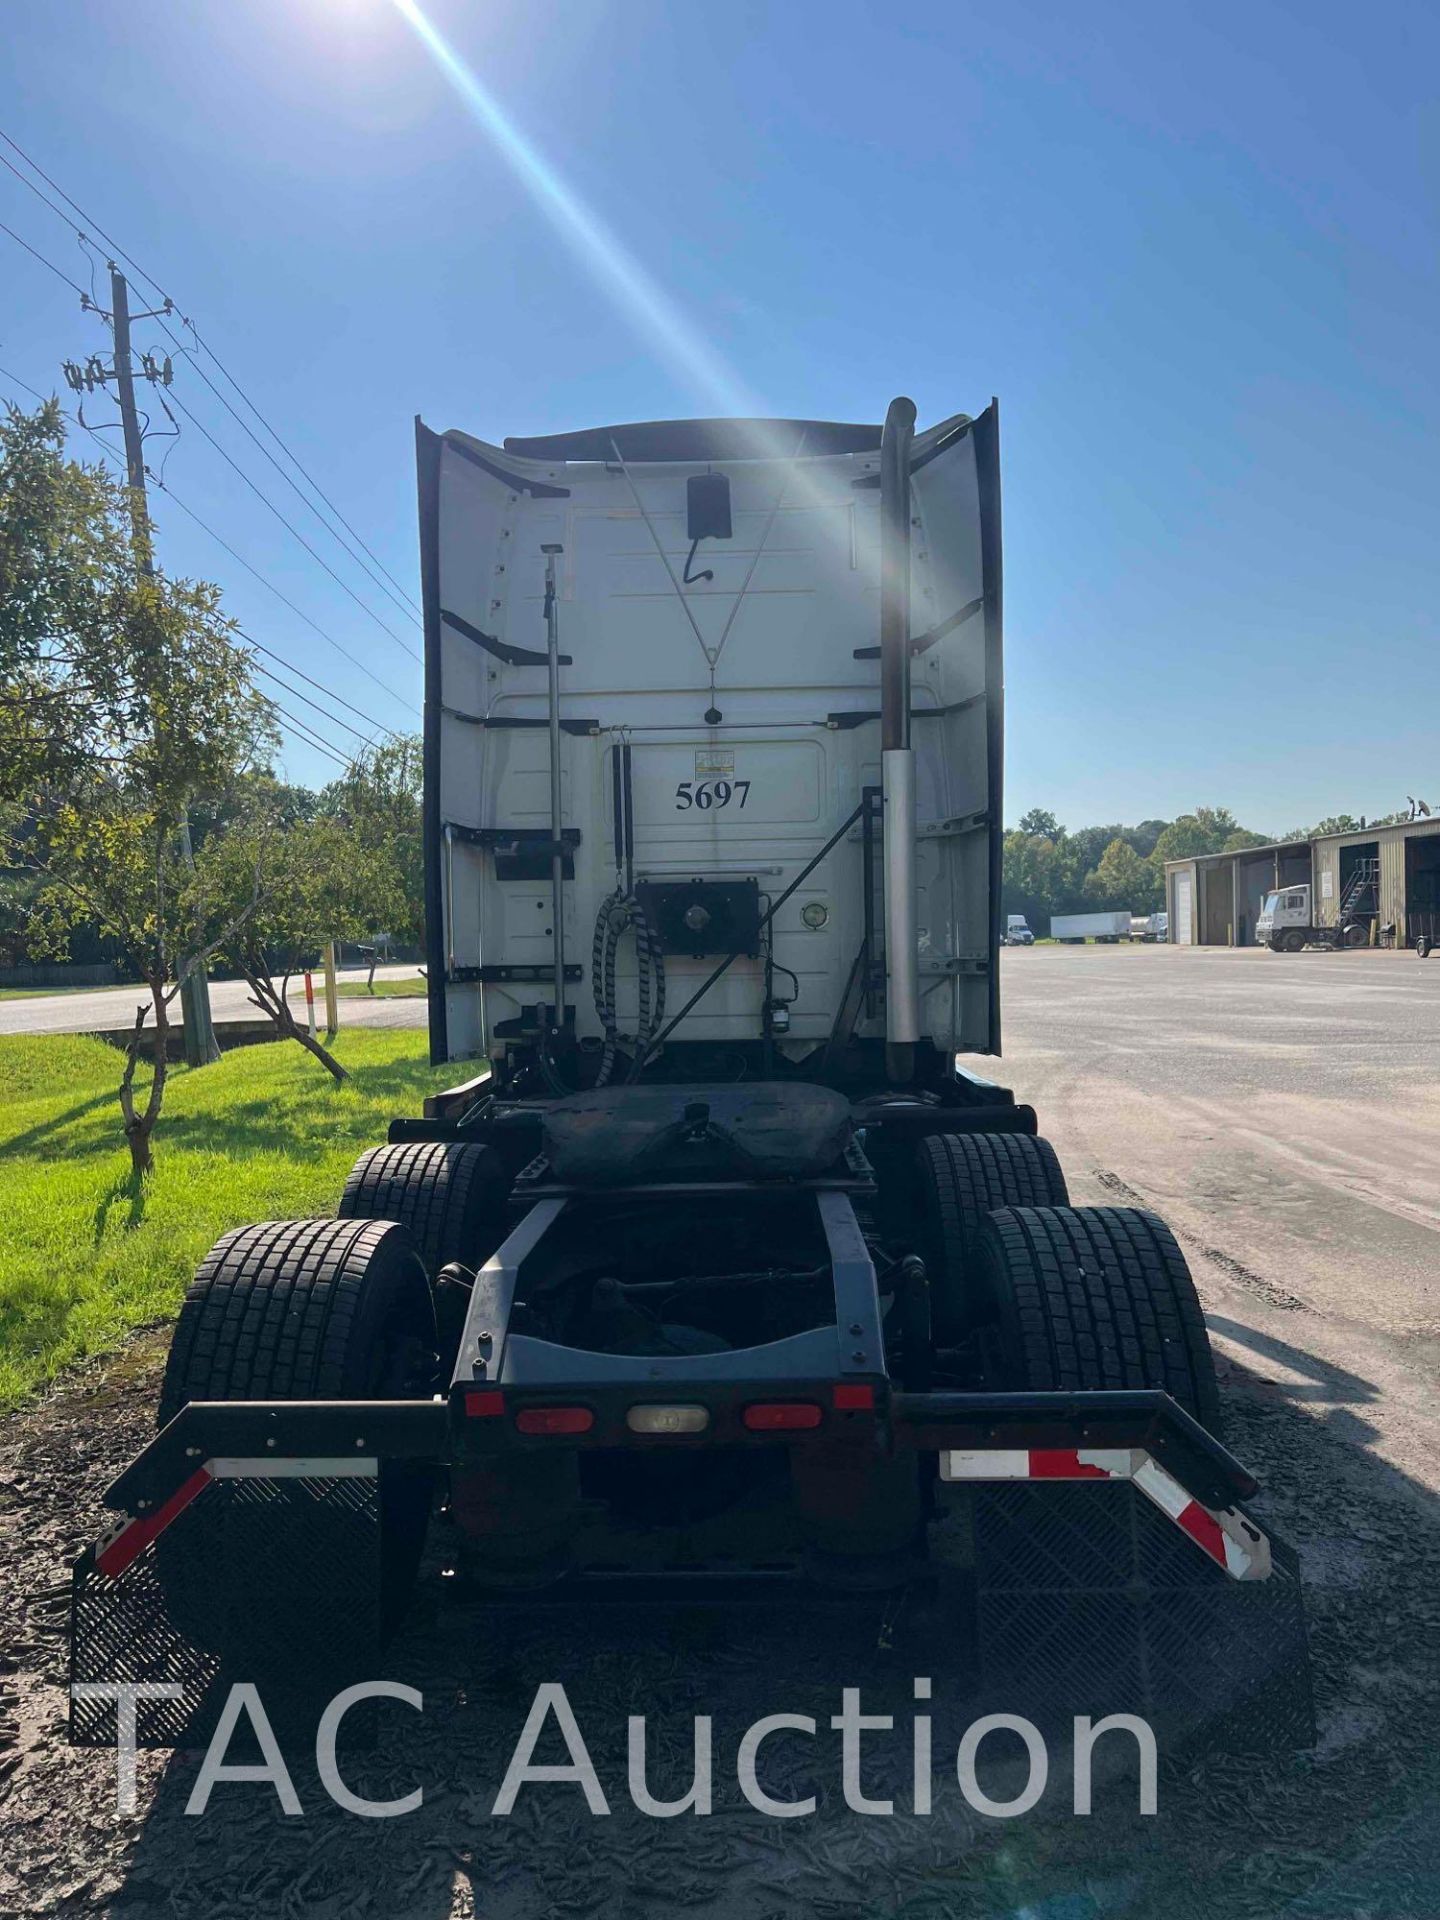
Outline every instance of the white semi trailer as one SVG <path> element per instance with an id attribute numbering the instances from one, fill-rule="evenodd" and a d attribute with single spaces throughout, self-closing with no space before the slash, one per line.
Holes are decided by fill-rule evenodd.
<path id="1" fill-rule="evenodd" d="M 1132 939 L 1132 916 L 1128 909 L 1102 911 L 1053 916 L 1050 922 L 1051 937 L 1062 943 L 1080 944 L 1089 939 L 1110 943 Z"/>
<path id="2" fill-rule="evenodd" d="M 1287 1744 L 1309 1732 L 1304 1633 L 1293 1555 L 1241 1506 L 1256 1484 L 1218 1440 L 1216 1375 L 1194 1286 L 1173 1235 L 1143 1209 L 1071 1207 L 1058 1158 L 1010 1092 L 959 1070 L 956 1053 L 997 1053 L 1002 695 L 997 410 L 916 431 L 913 404 L 896 399 L 881 425 L 680 420 L 496 443 L 418 429 L 425 649 L 425 798 L 431 1054 L 480 1066 L 358 1160 L 332 1218 L 242 1226 L 208 1254 L 184 1303 L 166 1367 L 158 1435 L 106 1494 L 116 1523 L 75 1567 L 73 1679 L 111 1685 L 75 1693 L 73 1738 L 113 1741 L 115 1682 L 167 1680 L 174 1696 L 139 1706 L 143 1742 L 192 1744 L 226 1676 L 328 1697 L 380 1669 L 379 1638 L 401 1618 L 434 1512 L 448 1560 L 494 1600 L 544 1587 L 582 1607 L 624 1596 L 800 1606 L 844 1590 L 874 1614 L 866 1640 L 912 1635 L 916 1673 L 947 1657 L 1011 1712 L 1141 1712 L 1163 1737 L 1188 1738 L 1215 1716 Z M 931 1555 L 932 1523 L 949 1516 L 958 1556 Z"/>

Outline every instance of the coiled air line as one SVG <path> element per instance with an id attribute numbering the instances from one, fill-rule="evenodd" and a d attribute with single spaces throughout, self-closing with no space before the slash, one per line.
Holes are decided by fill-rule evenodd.
<path id="1" fill-rule="evenodd" d="M 637 1026 L 627 1080 L 634 1080 L 650 1052 L 664 1017 L 666 985 L 662 947 L 634 891 L 633 793 L 630 744 L 626 741 L 611 747 L 616 865 L 616 887 L 599 908 L 592 946 L 592 988 L 597 1016 L 604 1034 L 603 1052 L 594 1085 L 603 1087 L 611 1082 L 619 1055 L 616 961 L 620 941 L 627 931 L 633 931 L 635 940 L 638 1003 Z"/>

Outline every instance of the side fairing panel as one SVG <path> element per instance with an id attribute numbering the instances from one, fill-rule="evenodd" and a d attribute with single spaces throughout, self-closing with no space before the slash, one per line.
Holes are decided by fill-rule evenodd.
<path id="1" fill-rule="evenodd" d="M 912 624 L 917 650 L 912 661 L 912 741 L 917 759 L 922 1015 L 933 1036 L 950 1020 L 958 1051 L 1000 1052 L 998 964 L 1002 843 L 1003 678 L 997 402 L 975 421 L 946 440 L 944 429 L 917 442 L 912 475 Z"/>

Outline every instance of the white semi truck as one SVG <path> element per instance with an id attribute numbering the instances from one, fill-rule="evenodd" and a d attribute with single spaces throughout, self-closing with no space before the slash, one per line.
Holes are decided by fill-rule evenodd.
<path id="1" fill-rule="evenodd" d="M 1317 925 L 1312 909 L 1312 887 L 1306 882 L 1272 890 L 1265 897 L 1256 920 L 1255 941 L 1273 951 L 1295 953 L 1312 946 L 1331 951 L 1370 945 L 1379 865 L 1374 858 L 1360 862 L 1347 885 L 1334 921 Z"/>
<path id="2" fill-rule="evenodd" d="M 493 1599 L 550 1587 L 557 1602 L 810 1605 L 819 1591 L 878 1611 L 865 1636 L 918 1633 L 916 1673 L 953 1650 L 1013 1712 L 1134 1712 L 1181 1738 L 1210 1716 L 1262 1718 L 1266 1739 L 1305 1739 L 1310 1709 L 1294 1556 L 1243 1507 L 1256 1482 L 1217 1438 L 1217 1378 L 1195 1289 L 1174 1236 L 1147 1210 L 1071 1206 L 1057 1157 L 1011 1092 L 962 1071 L 956 1055 L 1000 1050 L 1001 570 L 997 409 L 916 430 L 913 404 L 896 399 L 879 425 L 698 420 L 621 425 L 501 444 L 418 428 L 425 669 L 425 826 L 430 1052 L 471 1072 L 358 1160 L 332 1218 L 242 1226 L 206 1256 L 174 1332 L 155 1439 L 107 1493 L 116 1523 L 75 1568 L 73 1679 L 111 1682 L 110 1703 L 76 1691 L 72 1737 L 115 1739 L 114 1682 L 168 1680 L 176 1697 L 140 1705 L 142 1742 L 191 1744 L 224 1677 L 330 1694 L 379 1670 L 378 1639 L 401 1619 L 432 1524 L 448 1562 Z M 959 1558 L 931 1554 L 932 1523 L 950 1514 Z"/>

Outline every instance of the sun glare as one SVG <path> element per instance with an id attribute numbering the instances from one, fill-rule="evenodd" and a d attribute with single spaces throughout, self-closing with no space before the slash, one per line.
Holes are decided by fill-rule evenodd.
<path id="1" fill-rule="evenodd" d="M 711 407 L 724 412 L 746 414 L 758 411 L 756 400 L 677 309 L 674 303 L 513 122 L 491 92 L 435 28 L 414 0 L 391 0 L 396 10 L 406 21 L 552 225 L 665 360 Z"/>

